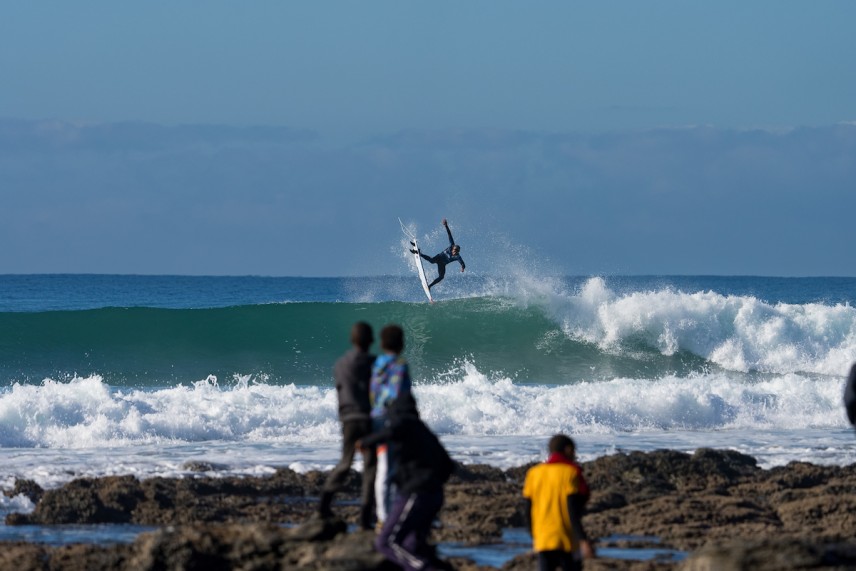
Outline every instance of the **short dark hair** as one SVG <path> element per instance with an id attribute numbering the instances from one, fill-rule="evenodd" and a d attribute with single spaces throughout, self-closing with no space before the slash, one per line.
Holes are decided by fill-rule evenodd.
<path id="1" fill-rule="evenodd" d="M 368 350 L 374 340 L 372 327 L 367 322 L 359 321 L 352 325 L 350 337 L 351 343 L 359 347 L 364 351 Z"/>
<path id="2" fill-rule="evenodd" d="M 548 451 L 551 453 L 564 453 L 567 447 L 570 446 L 574 452 L 575 450 L 575 443 L 571 438 L 563 434 L 557 434 L 552 436 L 548 444 Z"/>
<path id="3" fill-rule="evenodd" d="M 381 345 L 382 349 L 398 354 L 402 352 L 404 348 L 404 334 L 403 330 L 400 326 L 393 324 L 388 324 L 381 331 Z"/>

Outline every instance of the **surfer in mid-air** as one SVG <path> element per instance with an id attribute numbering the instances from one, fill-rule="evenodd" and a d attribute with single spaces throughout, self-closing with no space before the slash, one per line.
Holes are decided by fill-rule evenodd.
<path id="1" fill-rule="evenodd" d="M 456 261 L 460 263 L 462 273 L 465 269 L 465 263 L 459 254 L 460 250 L 460 246 L 455 243 L 450 230 L 446 219 L 444 218 L 442 223 L 448 235 L 450 246 L 438 254 L 432 257 L 428 256 L 417 250 L 411 248 L 410 252 L 414 254 L 419 254 L 422 258 L 431 263 L 437 265 L 438 277 L 428 285 L 429 289 L 444 279 L 447 264 Z M 415 245 L 412 241 L 410 245 Z"/>

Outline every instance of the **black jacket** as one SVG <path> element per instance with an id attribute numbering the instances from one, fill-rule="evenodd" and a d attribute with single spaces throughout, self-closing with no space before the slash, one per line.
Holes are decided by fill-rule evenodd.
<path id="1" fill-rule="evenodd" d="M 352 347 L 335 363 L 333 372 L 338 398 L 338 413 L 341 421 L 360 420 L 367 420 L 371 409 L 369 395 L 369 388 L 371 376 L 371 371 L 375 356 Z"/>
<path id="2" fill-rule="evenodd" d="M 856 364 L 854 364 L 851 369 L 845 389 L 844 398 L 844 402 L 849 420 L 856 427 Z"/>
<path id="3" fill-rule="evenodd" d="M 394 401 L 389 408 L 385 427 L 363 439 L 363 445 L 370 446 L 385 441 L 389 447 L 389 453 L 396 466 L 393 477 L 401 492 L 405 494 L 440 491 L 456 466 L 438 439 L 419 418 L 414 399 L 410 393 L 405 393 Z"/>

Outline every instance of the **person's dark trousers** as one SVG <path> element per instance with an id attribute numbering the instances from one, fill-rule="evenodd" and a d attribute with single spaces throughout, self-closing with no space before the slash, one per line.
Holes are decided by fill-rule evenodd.
<path id="1" fill-rule="evenodd" d="M 364 462 L 364 468 L 362 476 L 361 504 L 360 515 L 360 524 L 363 529 L 369 530 L 373 530 L 376 522 L 375 497 L 375 482 L 377 467 L 377 457 L 375 448 L 371 448 L 366 450 L 363 456 Z"/>
<path id="2" fill-rule="evenodd" d="M 538 552 L 538 559 L 539 571 L 556 571 L 557 569 L 563 571 L 582 571 L 582 561 L 575 559 L 572 553 L 559 550 L 553 551 L 544 551 Z"/>
<path id="3" fill-rule="evenodd" d="M 340 462 L 333 468 L 324 484 L 319 504 L 319 513 L 323 516 L 328 517 L 332 515 L 331 507 L 334 494 L 342 489 L 345 484 L 356 453 L 356 442 L 371 433 L 371 419 L 344 421 L 342 426 L 343 434 L 342 456 Z M 374 503 L 374 483 L 376 468 L 376 456 L 373 450 L 364 455 L 364 468 L 362 477 L 361 511 L 360 522 L 363 529 L 371 529 L 373 525 Z"/>
<path id="4" fill-rule="evenodd" d="M 397 495 L 388 517 L 375 541 L 375 548 L 391 561 L 397 564 L 407 571 L 427 570 L 433 567 L 434 552 L 428 545 L 427 540 L 433 521 L 442 507 L 444 498 L 442 490 L 438 491 Z"/>

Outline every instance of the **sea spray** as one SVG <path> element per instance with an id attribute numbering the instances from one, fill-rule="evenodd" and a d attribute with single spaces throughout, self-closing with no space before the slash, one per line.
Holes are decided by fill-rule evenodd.
<path id="1" fill-rule="evenodd" d="M 585 283 L 578 295 L 569 298 L 566 308 L 552 307 L 552 317 L 562 322 L 564 330 L 570 337 L 596 344 L 605 351 L 627 348 L 635 342 L 669 357 L 683 350 L 728 370 L 747 372 L 752 371 L 784 374 L 794 372 L 840 375 L 856 354 L 856 308 L 846 303 L 832 306 L 814 303 L 801 305 L 781 303 L 769 304 L 752 297 L 719 294 L 711 291 L 687 293 L 670 289 L 616 295 L 606 287 L 603 278 L 592 278 Z"/>
<path id="2" fill-rule="evenodd" d="M 471 363 L 464 363 L 463 370 L 454 372 L 462 380 L 442 382 L 417 381 L 414 391 L 423 417 L 439 434 L 468 436 L 485 435 L 546 435 L 562 431 L 579 434 L 681 430 L 767 429 L 818 428 L 845 428 L 846 420 L 840 405 L 842 385 L 840 378 L 816 379 L 793 373 L 750 383 L 721 372 L 683 377 L 667 376 L 657 379 L 627 378 L 553 386 L 516 384 L 510 378 L 490 378 Z M 86 448 L 117 445 L 215 441 L 234 442 L 335 442 L 338 438 L 335 391 L 331 388 L 246 382 L 218 384 L 211 378 L 192 384 L 152 390 L 113 389 L 96 376 L 61 383 L 47 379 L 42 385 L 17 385 L 0 395 L 0 447 Z"/>

